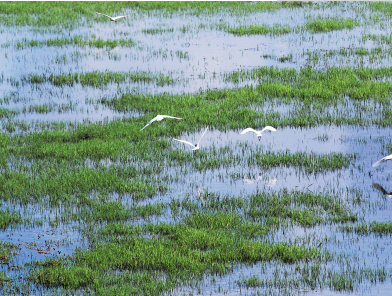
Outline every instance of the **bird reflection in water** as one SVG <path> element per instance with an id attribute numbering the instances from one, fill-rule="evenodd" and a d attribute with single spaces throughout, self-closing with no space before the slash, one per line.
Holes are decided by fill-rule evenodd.
<path id="1" fill-rule="evenodd" d="M 263 174 L 262 173 L 258 173 L 260 174 L 254 179 L 250 179 L 244 178 L 243 181 L 246 184 L 254 184 L 259 182 L 260 181 L 264 181 L 267 186 L 275 186 L 277 182 L 277 178 L 267 179 L 268 178 L 263 178 Z"/>
<path id="2" fill-rule="evenodd" d="M 377 183 L 373 182 L 373 187 L 380 191 L 385 195 L 388 197 L 392 198 L 392 192 L 389 192 L 385 190 L 382 186 Z"/>

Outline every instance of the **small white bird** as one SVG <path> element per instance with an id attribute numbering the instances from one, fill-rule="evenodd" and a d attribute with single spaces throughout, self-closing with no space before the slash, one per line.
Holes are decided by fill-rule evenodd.
<path id="1" fill-rule="evenodd" d="M 127 17 L 128 16 L 123 16 L 111 17 L 107 15 L 97 12 L 96 13 L 96 14 L 101 15 L 103 15 L 109 18 L 110 20 L 115 22 L 116 21 L 121 18 Z"/>
<path id="2" fill-rule="evenodd" d="M 158 115 L 154 118 L 146 125 L 139 131 L 142 131 L 144 129 L 153 122 L 156 121 L 161 121 L 165 118 L 171 118 L 180 120 L 183 118 L 179 118 L 165 115 Z"/>
<path id="3" fill-rule="evenodd" d="M 244 134 L 251 131 L 257 134 L 257 135 L 260 141 L 262 134 L 262 132 L 266 130 L 273 131 L 274 131 L 275 133 L 276 129 L 270 126 L 266 126 L 266 127 L 261 130 L 262 131 L 257 131 L 251 128 L 248 128 L 242 131 L 241 134 Z"/>
<path id="4" fill-rule="evenodd" d="M 392 154 L 390 155 L 389 155 L 376 162 L 371 166 L 375 167 L 379 165 L 379 164 L 388 160 L 392 160 Z"/>
<path id="5" fill-rule="evenodd" d="M 176 139 L 174 139 L 174 140 L 188 144 L 192 146 L 193 147 L 195 147 L 191 150 L 199 150 L 200 146 L 199 148 L 199 144 L 201 140 L 205 134 L 208 129 L 208 125 L 206 129 L 199 140 L 197 144 L 195 144 L 195 145 L 190 142 L 182 140 Z"/>

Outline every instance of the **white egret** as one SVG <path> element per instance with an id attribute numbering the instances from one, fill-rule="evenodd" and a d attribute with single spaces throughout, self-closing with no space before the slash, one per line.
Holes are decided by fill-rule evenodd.
<path id="1" fill-rule="evenodd" d="M 251 128 L 248 128 L 242 131 L 241 134 L 244 134 L 251 131 L 255 133 L 256 133 L 256 136 L 257 134 L 259 140 L 261 139 L 262 133 L 262 132 L 266 130 L 273 131 L 274 131 L 275 133 L 276 129 L 270 126 L 266 126 L 266 127 L 261 130 L 262 131 L 257 131 Z"/>
<path id="2" fill-rule="evenodd" d="M 204 197 L 203 199 L 204 190 L 202 189 L 198 186 L 196 186 L 196 188 L 198 195 L 199 199 L 200 199 L 204 202 L 205 202 Z"/>
<path id="3" fill-rule="evenodd" d="M 103 15 L 109 18 L 110 20 L 115 22 L 116 21 L 121 18 L 128 17 L 126 16 L 121 16 L 113 17 L 97 12 L 96 13 L 96 14 L 101 15 Z"/>
<path id="4" fill-rule="evenodd" d="M 388 160 L 392 160 L 392 154 L 390 155 L 389 155 L 376 162 L 371 166 L 375 167 L 379 165 L 379 164 Z"/>
<path id="5" fill-rule="evenodd" d="M 161 121 L 165 118 L 170 118 L 177 119 L 179 120 L 183 118 L 179 118 L 165 115 L 158 115 L 154 118 L 143 127 L 140 131 L 142 131 L 144 129 L 153 122 L 156 121 Z"/>
<path id="6" fill-rule="evenodd" d="M 208 129 L 208 125 L 206 129 L 199 140 L 197 144 L 195 144 L 195 145 L 190 142 L 182 140 L 176 139 L 174 139 L 174 140 L 185 143 L 186 144 L 190 145 L 195 148 L 191 149 L 194 150 L 199 150 L 200 146 L 199 148 L 199 144 L 201 140 L 205 134 Z"/>

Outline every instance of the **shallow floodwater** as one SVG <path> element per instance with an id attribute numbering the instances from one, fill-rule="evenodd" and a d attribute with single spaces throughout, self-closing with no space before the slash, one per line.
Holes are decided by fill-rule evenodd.
<path id="1" fill-rule="evenodd" d="M 0 27 L 0 65 L 1 71 L 0 90 L 1 108 L 20 111 L 9 118 L 1 118 L 2 132 L 7 133 L 6 124 L 12 120 L 33 125 L 41 122 L 90 122 L 118 120 L 142 115 L 137 110 L 124 114 L 100 104 L 102 98 L 109 99 L 119 97 L 124 93 L 152 94 L 169 93 L 175 94 L 194 93 L 211 89 L 234 88 L 256 83 L 249 80 L 238 84 L 225 81 L 224 75 L 233 71 L 250 70 L 260 67 L 294 68 L 298 70 L 308 66 L 318 69 L 329 67 L 391 67 L 391 57 L 374 58 L 327 55 L 325 51 L 338 51 L 343 48 L 363 47 L 369 50 L 378 46 L 375 42 L 363 39 L 363 34 L 389 35 L 391 25 L 371 20 L 378 13 L 367 10 L 366 3 L 340 3 L 332 6 L 327 3 L 315 3 L 307 7 L 253 13 L 246 17 L 236 16 L 232 17 L 226 12 L 197 16 L 175 15 L 169 19 L 156 12 L 150 15 L 139 16 L 130 10 L 123 13 L 135 16 L 117 22 L 95 23 L 64 32 L 40 33 L 29 27 Z M 391 143 L 392 129 L 388 127 L 319 126 L 312 128 L 299 128 L 281 127 L 275 132 L 264 132 L 260 140 L 252 133 L 241 135 L 239 130 L 220 131 L 212 126 L 200 143 L 201 151 L 224 150 L 221 155 L 242 158 L 240 164 L 199 171 L 191 166 L 163 166 L 161 175 L 172 176 L 175 180 L 169 186 L 168 191 L 140 201 L 135 201 L 129 196 L 113 196 L 113 200 L 119 199 L 125 205 L 141 205 L 189 199 L 202 201 L 203 192 L 210 192 L 225 196 L 247 197 L 258 192 L 277 192 L 283 190 L 308 190 L 312 192 L 339 195 L 342 202 L 347 204 L 357 195 L 363 201 L 357 206 L 350 205 L 353 212 L 358 214 L 359 222 L 391 222 L 392 199 L 382 193 L 374 183 L 392 192 L 392 163 L 385 163 L 374 169 L 372 164 L 389 153 L 385 145 Z M 264 238 L 277 242 L 292 242 L 299 239 L 309 240 L 308 246 L 315 247 L 323 240 L 322 248 L 334 254 L 343 253 L 357 268 L 385 268 L 388 277 L 382 283 L 366 280 L 355 286 L 355 292 L 335 291 L 325 286 L 321 291 L 301 288 L 294 292 L 299 295 L 383 295 L 392 290 L 390 253 L 391 245 L 390 235 L 381 236 L 364 236 L 338 231 L 336 224 L 306 228 L 295 226 L 268 235 Z M 79 247 L 88 249 L 89 241 L 79 232 L 80 223 L 63 224 L 57 220 L 64 209 L 53 210 L 35 205 L 24 206 L 0 201 L 0 208 L 20 211 L 33 220 L 41 220 L 43 224 L 5 229 L 0 232 L 0 241 L 15 243 L 20 248 L 7 265 L 0 265 L 0 270 L 12 275 L 17 273 L 11 266 L 21 266 L 31 261 L 70 255 Z M 170 294 L 215 295 L 256 295 L 270 292 L 279 294 L 278 289 L 261 287 L 248 289 L 236 282 L 254 275 L 261 280 L 276 277 L 284 279 L 283 269 L 289 269 L 294 274 L 294 266 L 275 261 L 248 266 L 239 264 L 232 273 L 222 277 L 207 275 L 199 287 L 182 287 Z M 266 169 L 255 164 L 248 164 L 247 159 L 254 152 L 266 153 L 267 151 L 276 152 L 327 154 L 331 152 L 355 155 L 348 168 L 333 171 L 306 173 L 298 167 L 277 167 Z M 94 71 L 131 72 L 144 72 L 171 77 L 175 83 L 163 86 L 153 82 L 132 82 L 110 83 L 101 87 L 83 86 L 79 84 L 58 86 L 49 83 L 33 84 L 23 81 L 23 77 L 33 74 L 44 75 Z M 314 33 L 301 29 L 285 35 L 251 35 L 237 36 L 216 28 L 222 22 L 232 25 L 264 24 L 270 26 L 277 23 L 295 28 L 304 27 L 309 18 L 336 16 L 355 19 L 360 23 L 352 29 L 337 30 L 325 33 Z M 52 46 L 17 48 L 17 42 L 79 36 L 87 37 L 98 36 L 103 39 L 132 39 L 136 45 L 132 47 L 100 48 L 81 47 L 74 45 L 58 47 Z M 274 110 L 284 115 L 290 113 L 292 105 L 266 105 L 254 107 L 257 111 Z M 149 222 L 176 222 L 169 209 L 161 216 L 145 219 Z M 196 143 L 204 130 L 181 135 L 180 139 Z M 171 149 L 192 152 L 190 146 L 172 140 Z M 46 104 L 51 107 L 47 112 L 36 112 L 33 107 Z M 326 264 L 325 270 L 340 270 L 341 266 L 333 262 Z M 146 34 L 145 29 L 163 29 L 159 34 Z M 311 61 L 309 53 L 316 53 L 320 58 Z M 292 56 L 291 61 L 281 62 L 278 58 Z M 346 113 L 352 117 L 356 112 L 348 108 Z M 338 107 L 331 112 L 341 112 Z"/>

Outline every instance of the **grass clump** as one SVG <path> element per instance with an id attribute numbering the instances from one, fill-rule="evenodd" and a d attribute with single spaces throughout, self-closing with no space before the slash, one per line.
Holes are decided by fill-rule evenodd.
<path id="1" fill-rule="evenodd" d="M 264 25 L 258 26 L 259 25 L 254 25 L 247 27 L 227 28 L 226 31 L 232 34 L 241 36 L 244 35 L 278 35 L 287 34 L 291 32 L 292 31 L 290 27 L 277 24 L 274 24 L 272 27 Z"/>
<path id="2" fill-rule="evenodd" d="M 0 286 L 4 283 L 8 281 L 10 281 L 10 279 L 11 278 L 7 277 L 6 273 L 2 271 L 1 273 L 0 271 Z M 1 262 L 1 257 L 0 260 Z"/>
<path id="3" fill-rule="evenodd" d="M 93 221 L 98 222 L 106 221 L 106 222 L 110 223 L 135 219 L 140 219 L 152 216 L 158 216 L 162 214 L 164 209 L 167 207 L 167 204 L 161 203 L 147 204 L 147 205 L 128 207 L 123 205 L 119 202 L 105 202 L 105 203 L 94 201 L 96 202 L 90 202 L 89 206 L 81 209 L 78 213 L 74 215 L 73 220 L 77 220 L 79 215 L 83 216 L 82 220 L 89 222 Z M 109 233 L 119 233 L 121 229 L 115 228 L 109 228 L 105 230 Z M 124 227 L 122 231 L 126 231 Z M 134 233 L 138 233 L 135 230 Z M 113 226 L 112 224 L 108 224 Z"/>
<path id="4" fill-rule="evenodd" d="M 351 161 L 355 158 L 354 155 L 345 155 L 341 153 L 333 153 L 322 155 L 318 155 L 313 153 L 297 152 L 292 154 L 288 151 L 275 153 L 276 152 L 267 151 L 266 153 L 262 154 L 258 152 L 255 153 L 248 158 L 248 164 L 256 163 L 258 165 L 266 168 L 273 167 L 286 166 L 284 167 L 296 166 L 300 167 L 307 171 L 314 172 L 319 172 L 327 170 L 331 170 L 331 171 L 348 167 Z"/>
<path id="5" fill-rule="evenodd" d="M 96 39 L 96 38 L 91 39 L 83 38 L 80 36 L 75 36 L 73 37 L 66 38 L 48 39 L 43 41 L 31 40 L 27 40 L 25 39 L 21 41 L 17 41 L 16 46 L 17 49 L 21 49 L 33 47 L 53 46 L 62 47 L 72 45 L 81 47 L 90 46 L 88 47 L 104 48 L 104 47 L 113 49 L 118 46 L 125 47 L 131 47 L 135 45 L 133 41 L 129 39 L 109 40 L 104 40 L 100 38 Z"/>
<path id="6" fill-rule="evenodd" d="M 0 264 L 8 264 L 9 261 L 13 251 L 14 250 L 18 248 L 17 246 L 13 244 L 8 242 L 4 242 L 0 241 Z M 0 275 L 0 285 L 1 283 L 1 273 Z M 3 279 L 5 279 L 4 274 L 3 275 Z"/>
<path id="7" fill-rule="evenodd" d="M 4 108 L 0 108 L 0 118 L 4 118 L 11 119 L 11 118 L 20 114 L 20 110 L 16 109 L 10 109 Z"/>
<path id="8" fill-rule="evenodd" d="M 275 193 L 260 193 L 251 196 L 249 206 L 245 210 L 245 215 L 250 218 L 255 222 L 263 222 L 272 227 L 277 227 L 282 224 L 282 220 L 290 221 L 293 224 L 298 224 L 304 227 L 312 227 L 319 224 L 332 223 L 341 223 L 357 221 L 356 215 L 351 213 L 347 208 L 342 205 L 340 201 L 328 196 L 298 191 L 287 192 L 285 189 L 281 192 Z"/>
<path id="9" fill-rule="evenodd" d="M 279 58 L 278 57 L 278 61 L 282 63 L 288 62 L 292 62 L 292 54 L 291 54 L 287 56 L 283 56 Z"/>
<path id="10" fill-rule="evenodd" d="M 328 68 L 324 70 L 315 70 L 311 68 L 305 68 L 300 70 L 290 69 L 281 69 L 270 67 L 263 67 L 251 71 L 243 70 L 238 72 L 234 72 L 226 75 L 226 80 L 238 83 L 250 79 L 257 80 L 261 83 L 256 87 L 260 96 L 274 98 L 288 98 L 293 99 L 297 98 L 306 103 L 314 102 L 316 100 L 321 103 L 325 103 L 347 96 L 351 99 L 355 100 L 376 99 L 382 102 L 386 102 L 387 98 L 392 94 L 392 88 L 389 82 L 380 81 L 384 78 L 392 77 L 392 72 L 390 68 L 381 68 L 377 69 L 363 68 L 356 69 L 345 67 L 338 68 L 334 67 Z"/>
<path id="11" fill-rule="evenodd" d="M 125 81 L 136 82 L 150 83 L 154 82 L 158 85 L 167 85 L 175 83 L 172 78 L 161 75 L 155 75 L 143 72 L 141 73 L 124 73 L 105 71 L 106 72 L 93 71 L 95 72 L 83 73 L 73 73 L 56 75 L 52 74 L 48 75 L 44 74 L 43 75 L 31 74 L 22 77 L 22 82 L 34 84 L 49 82 L 56 86 L 61 86 L 65 85 L 72 86 L 76 83 L 79 83 L 83 86 L 90 86 L 97 87 L 109 84 L 110 83 L 116 83 L 118 84 Z"/>
<path id="12" fill-rule="evenodd" d="M 161 293 L 171 287 L 178 286 L 179 280 L 186 284 L 192 278 L 202 278 L 205 273 L 224 275 L 232 270 L 231 264 L 235 262 L 253 263 L 260 261 L 280 260 L 286 263 L 291 263 L 304 259 L 310 260 L 324 256 L 320 251 L 302 246 L 290 246 L 284 243 L 274 243 L 251 241 L 247 232 L 247 227 L 243 228 L 243 221 L 237 215 L 222 213 L 214 214 L 200 214 L 190 217 L 184 221 L 174 225 L 162 223 L 156 225 L 150 224 L 142 227 L 147 233 L 161 234 L 161 236 L 152 240 L 128 235 L 134 231 L 119 230 L 127 235 L 118 237 L 110 242 L 99 244 L 90 250 L 78 251 L 58 265 L 46 265 L 33 272 L 33 278 L 39 284 L 47 286 L 59 286 L 77 288 L 86 286 L 92 289 L 108 288 L 112 285 L 102 286 L 101 281 L 107 270 L 118 270 L 134 274 L 146 273 L 153 280 L 159 271 L 165 274 L 166 282 L 156 286 L 156 292 Z M 111 231 L 105 228 L 106 233 L 114 233 L 111 225 Z M 140 291 L 144 291 L 148 287 L 139 287 Z M 77 276 L 78 280 L 73 281 Z"/>
<path id="13" fill-rule="evenodd" d="M 358 233 L 356 234 L 367 236 L 371 234 L 374 234 L 378 236 L 388 235 L 392 234 L 392 222 L 378 222 L 374 221 L 369 224 L 363 223 L 356 225 L 348 225 L 340 226 L 340 230 L 346 232 L 350 233 L 353 232 Z"/>
<path id="14" fill-rule="evenodd" d="M 263 286 L 263 282 L 255 276 L 251 276 L 253 277 L 249 277 L 242 280 L 237 280 L 236 283 L 240 286 L 244 286 L 247 288 L 253 288 Z"/>
<path id="15" fill-rule="evenodd" d="M 334 30 L 351 29 L 354 27 L 355 23 L 356 22 L 352 19 L 346 19 L 340 18 L 334 17 L 336 18 L 324 19 L 319 19 L 312 21 L 308 22 L 306 25 L 307 30 L 308 30 L 313 33 L 326 32 L 332 31 Z"/>
<path id="16" fill-rule="evenodd" d="M 146 34 L 157 35 L 157 34 L 161 34 L 169 32 L 174 32 L 174 29 L 172 28 L 150 28 L 148 29 L 142 29 L 142 32 Z"/>
<path id="17" fill-rule="evenodd" d="M 136 178 L 137 171 L 130 168 L 122 170 L 111 170 L 107 171 L 106 168 L 97 169 L 87 168 L 76 168 L 68 169 L 58 163 L 52 165 L 46 166 L 42 173 L 39 174 L 27 175 L 21 172 L 7 171 L 0 175 L 0 190 L 3 199 L 18 199 L 24 203 L 39 201 L 45 196 L 49 196 L 52 203 L 57 204 L 60 200 L 75 194 L 84 193 L 89 193 L 95 190 L 102 193 L 115 192 L 121 196 L 126 195 L 130 195 L 136 200 L 152 197 L 159 190 L 166 191 L 165 187 L 157 187 L 148 182 Z"/>
<path id="18" fill-rule="evenodd" d="M 15 225 L 23 223 L 23 219 L 22 216 L 18 213 L 11 213 L 8 209 L 6 210 L 1 210 L 0 208 L 0 229 L 5 229 L 11 226 L 15 226 Z"/>

